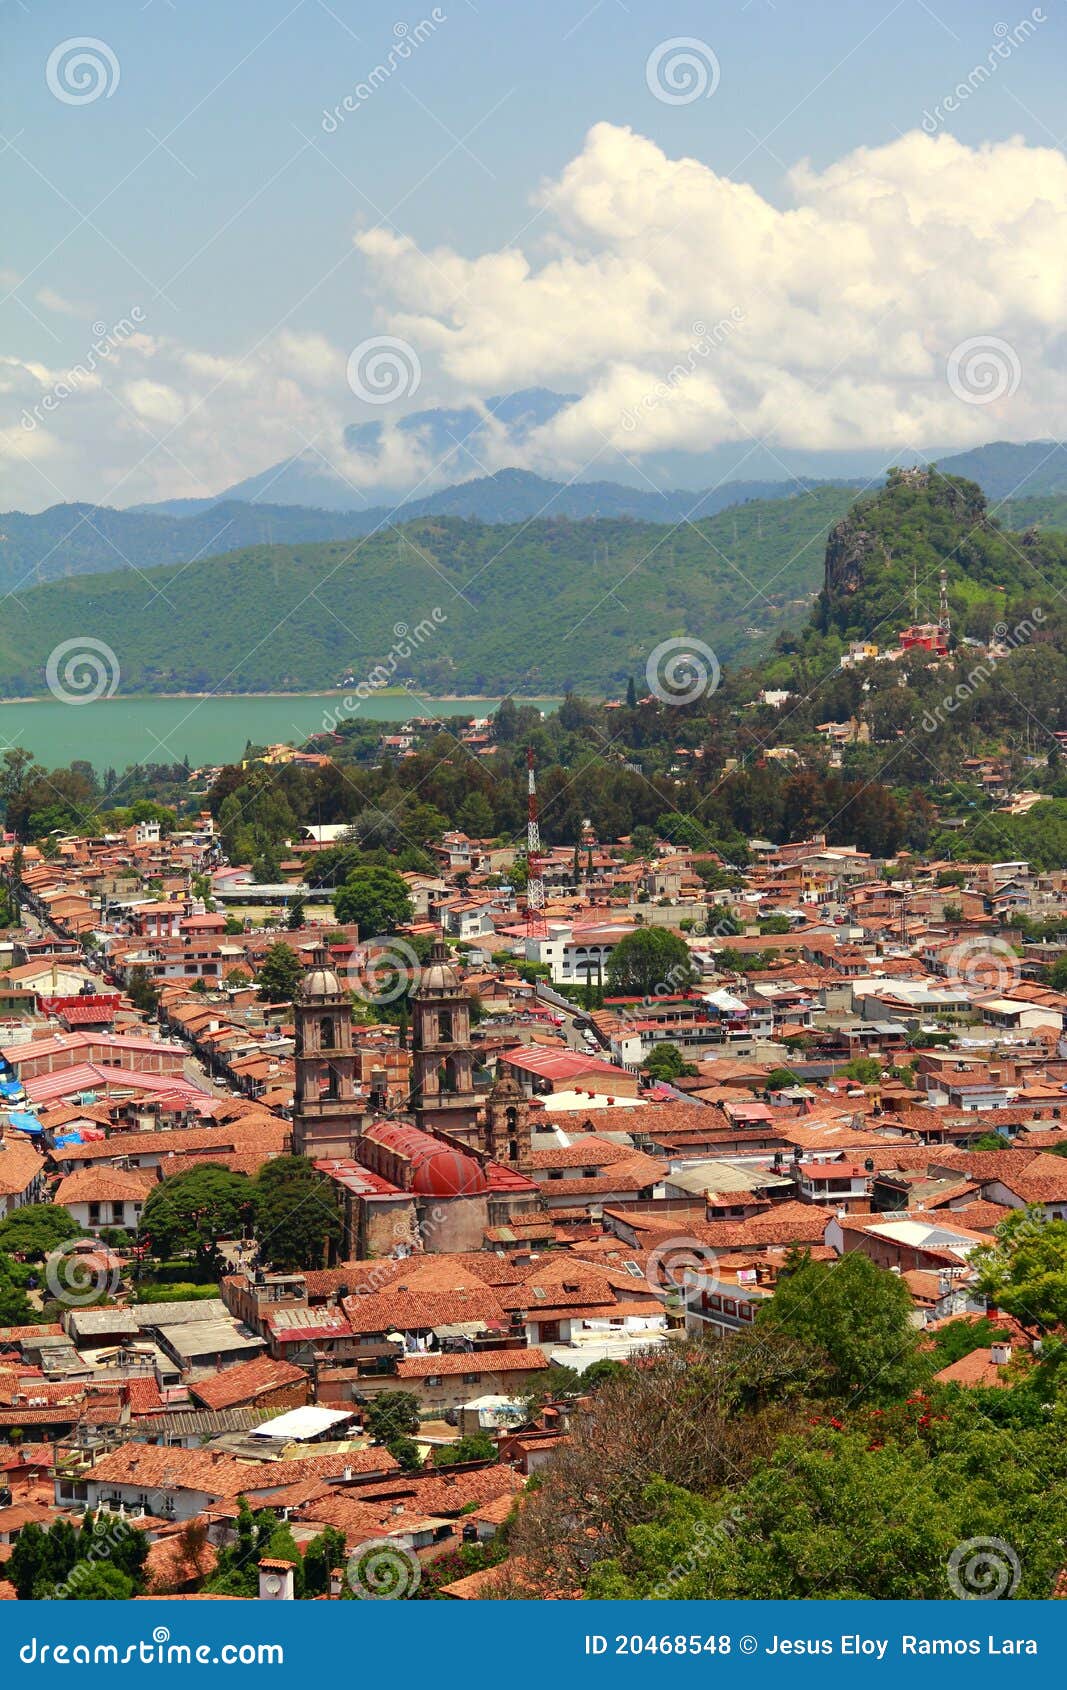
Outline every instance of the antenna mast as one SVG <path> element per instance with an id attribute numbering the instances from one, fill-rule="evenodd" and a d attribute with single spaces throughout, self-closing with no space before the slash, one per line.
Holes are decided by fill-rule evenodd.
<path id="1" fill-rule="evenodd" d="M 942 567 L 939 577 L 939 627 L 947 637 L 951 632 L 950 614 L 948 601 L 947 572 Z"/>
<path id="2" fill-rule="evenodd" d="M 527 864 L 527 921 L 526 930 L 528 936 L 547 936 L 547 929 L 544 915 L 545 897 L 538 813 L 534 753 L 532 747 L 527 749 L 528 789 Z"/>

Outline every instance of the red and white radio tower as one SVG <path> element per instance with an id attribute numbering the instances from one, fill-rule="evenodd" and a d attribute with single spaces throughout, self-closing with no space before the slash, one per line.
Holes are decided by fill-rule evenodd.
<path id="1" fill-rule="evenodd" d="M 526 931 L 528 936 L 541 937 L 547 936 L 547 928 L 544 915 L 545 895 L 541 856 L 541 845 L 539 828 L 534 753 L 530 747 L 527 752 L 528 782 L 527 877 L 527 916 Z"/>

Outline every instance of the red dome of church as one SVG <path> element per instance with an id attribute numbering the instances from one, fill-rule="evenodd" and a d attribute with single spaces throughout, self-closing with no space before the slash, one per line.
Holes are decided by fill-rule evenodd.
<path id="1" fill-rule="evenodd" d="M 454 1148 L 416 1127 L 400 1123 L 374 1123 L 364 1134 L 365 1139 L 405 1159 L 410 1164 L 412 1180 L 411 1190 L 420 1196 L 439 1198 L 480 1195 L 488 1191 L 489 1184 L 481 1165 L 475 1157 Z"/>
<path id="2" fill-rule="evenodd" d="M 485 1174 L 476 1159 L 443 1145 L 439 1145 L 425 1156 L 413 1158 L 413 1190 L 422 1195 L 440 1198 L 458 1196 L 472 1196 L 484 1193 L 490 1189 Z"/>

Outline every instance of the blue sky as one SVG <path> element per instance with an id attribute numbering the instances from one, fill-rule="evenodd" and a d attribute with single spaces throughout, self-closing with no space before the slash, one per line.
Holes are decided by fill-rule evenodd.
<path id="1" fill-rule="evenodd" d="M 332 452 L 342 423 L 380 415 L 344 390 L 344 355 L 367 335 L 396 331 L 420 343 L 421 403 L 492 391 L 496 375 L 519 386 L 531 373 L 502 357 L 485 324 L 466 325 L 470 373 L 442 351 L 454 323 L 445 300 L 415 298 L 402 252 L 372 256 L 353 237 L 377 228 L 435 258 L 438 271 L 517 251 L 532 266 L 589 259 L 593 237 L 582 207 L 644 169 L 643 155 L 621 149 L 556 212 L 532 203 L 541 184 L 559 182 L 597 124 L 648 139 L 673 166 L 687 158 L 781 211 L 797 203 L 786 174 L 807 158 L 817 178 L 861 149 L 883 149 L 910 133 L 953 137 L 969 150 L 1021 136 L 1026 145 L 990 178 L 1008 201 L 1032 192 L 1031 154 L 1048 182 L 1028 212 L 1036 290 L 1051 295 L 1040 324 L 1015 323 L 1019 296 L 974 277 L 973 332 L 1007 339 L 1031 365 L 1044 355 L 1062 277 L 1050 273 L 1038 199 L 1062 210 L 1047 155 L 1062 153 L 1063 0 L 1034 9 L 983 0 L 848 4 L 825 0 L 749 0 L 748 5 L 541 2 L 536 8 L 459 0 L 404 11 L 337 0 L 148 0 L 148 4 L 62 3 L 32 9 L 4 0 L 4 276 L 0 355 L 31 376 L 10 383 L 5 427 L 85 353 L 96 331 L 139 308 L 151 346 L 116 351 L 102 380 L 112 411 L 88 388 L 19 440 L 2 501 L 32 509 L 62 497 L 136 498 L 213 491 L 212 426 L 221 480 L 259 470 L 307 437 L 319 405 Z M 649 91 L 645 62 L 660 43 L 693 37 L 717 63 L 714 96 L 672 106 Z M 85 36 L 106 45 L 111 95 L 69 104 L 49 89 L 45 65 L 59 44 Z M 678 339 L 640 343 L 607 349 L 599 366 L 561 359 L 548 386 L 618 385 L 623 363 L 656 372 Z M 432 20 L 421 41 L 332 131 L 322 121 L 422 19 Z M 227 405 L 194 384 L 215 379 L 209 361 L 243 359 L 281 334 L 310 338 L 226 385 Z M 995 419 L 1003 433 L 1057 432 L 1058 385 Z M 945 97 L 1024 19 L 1029 27 L 949 115 L 936 115 Z M 952 415 L 916 405 L 885 434 L 951 430 Z M 813 440 L 830 447 L 847 433 L 848 405 L 813 422 Z M 603 277 L 639 262 L 598 227 Z M 678 254 L 678 267 L 715 265 L 714 211 L 703 243 Z M 960 413 L 959 443 L 972 443 L 995 417 Z M 744 387 L 741 369 L 723 380 L 723 406 L 736 416 Z M 694 423 L 681 417 L 655 444 L 687 445 Z M 767 337 L 745 348 L 750 370 L 766 363 Z M 537 337 L 538 324 L 518 311 L 514 331 Z M 979 193 L 983 167 L 976 153 L 967 182 Z M 791 310 L 799 304 L 795 273 L 787 283 Z M 919 153 L 908 163 L 909 181 L 924 170 Z M 969 318 L 944 331 L 966 339 Z M 902 337 L 893 369 L 909 360 Z M 914 303 L 916 333 L 928 308 Z M 982 238 L 1007 242 L 1007 227 Z"/>

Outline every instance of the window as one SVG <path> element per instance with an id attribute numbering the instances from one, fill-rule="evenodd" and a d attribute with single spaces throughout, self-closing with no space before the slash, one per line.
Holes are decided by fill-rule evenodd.
<path id="1" fill-rule="evenodd" d="M 466 1384 L 477 1384 L 481 1378 L 481 1374 L 477 1372 L 465 1374 L 463 1377 Z"/>
<path id="2" fill-rule="evenodd" d="M 432 1387 L 439 1386 L 442 1382 L 441 1376 L 435 1375 L 430 1375 L 426 1376 L 426 1385 Z"/>

